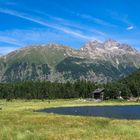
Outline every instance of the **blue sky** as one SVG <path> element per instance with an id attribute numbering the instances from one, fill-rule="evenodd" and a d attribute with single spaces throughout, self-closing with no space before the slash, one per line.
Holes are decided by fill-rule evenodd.
<path id="1" fill-rule="evenodd" d="M 11 51 L 24 46 L 32 44 L 39 44 L 56 43 L 68 45 L 74 48 L 79 48 L 85 43 L 90 40 L 96 40 L 103 41 L 110 38 L 117 40 L 123 43 L 126 43 L 131 45 L 140 51 L 140 20 L 139 16 L 140 10 L 140 0 L 77 0 L 0 0 L 0 54 L 5 54 Z"/>

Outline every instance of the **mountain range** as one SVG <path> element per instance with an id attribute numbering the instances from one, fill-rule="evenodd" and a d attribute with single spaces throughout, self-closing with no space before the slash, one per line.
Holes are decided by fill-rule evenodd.
<path id="1" fill-rule="evenodd" d="M 61 82 L 80 80 L 88 80 L 96 82 L 105 83 L 113 80 L 117 80 L 126 76 L 139 69 L 140 65 L 140 52 L 133 48 L 129 45 L 120 43 L 114 40 L 110 39 L 104 42 L 94 41 L 89 41 L 79 49 L 75 49 L 68 46 L 63 45 L 59 44 L 51 44 L 31 45 L 17 50 L 0 57 L 0 82 L 14 82 L 30 80 L 45 80 Z"/>

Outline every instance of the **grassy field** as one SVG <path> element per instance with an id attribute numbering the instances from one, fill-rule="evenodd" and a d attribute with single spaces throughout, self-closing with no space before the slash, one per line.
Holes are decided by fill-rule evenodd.
<path id="1" fill-rule="evenodd" d="M 132 120 L 122 120 L 102 118 L 90 117 L 72 116 L 68 116 L 53 114 L 33 112 L 33 110 L 38 109 L 53 107 L 81 105 L 119 105 L 134 104 L 138 104 L 136 103 L 130 102 L 108 101 L 100 103 L 85 102 L 80 100 L 54 100 L 49 103 L 48 101 L 33 100 L 29 101 L 21 100 L 14 100 L 11 102 L 7 102 L 4 100 L 0 100 L 0 140 L 140 140 L 140 121 Z"/>

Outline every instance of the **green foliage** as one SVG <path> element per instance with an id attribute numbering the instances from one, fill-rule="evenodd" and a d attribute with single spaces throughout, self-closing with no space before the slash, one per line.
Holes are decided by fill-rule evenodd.
<path id="1" fill-rule="evenodd" d="M 46 99 L 67 98 L 87 98 L 91 97 L 90 93 L 98 87 L 93 83 L 84 81 L 78 81 L 74 83 L 66 82 L 68 83 L 60 83 L 54 82 L 52 83 L 48 81 L 44 82 L 36 81 L 37 82 L 29 81 L 27 82 L 14 83 L 0 84 L 0 99 L 18 99 L 16 98 L 25 99 Z"/>
<path id="2" fill-rule="evenodd" d="M 33 63 L 31 64 L 24 62 L 18 62 L 13 64 L 12 64 L 8 67 L 3 76 L 2 79 L 3 82 L 7 81 L 10 82 L 17 82 L 21 81 L 34 80 L 40 79 L 40 77 L 44 77 L 42 76 L 47 77 L 48 75 L 49 73 L 50 75 L 50 69 L 47 64 L 38 65 Z"/>
<path id="3" fill-rule="evenodd" d="M 135 97 L 139 97 L 140 95 L 140 70 L 138 70 L 138 71 L 127 77 L 121 80 L 115 82 L 109 83 L 108 82 L 105 86 L 105 93 L 107 94 L 105 94 L 107 98 L 117 98 L 119 95 L 120 90 L 121 92 L 121 96 L 124 98 Z"/>
<path id="4" fill-rule="evenodd" d="M 87 98 L 91 97 L 91 92 L 99 87 L 104 87 L 105 89 L 105 98 L 108 99 L 116 99 L 120 96 L 121 96 L 125 99 L 132 97 L 139 97 L 140 95 L 140 79 L 139 81 L 140 75 L 140 69 L 139 71 L 133 74 L 128 77 L 118 81 L 101 85 L 88 81 L 81 81 L 79 80 L 73 83 L 68 82 L 64 83 L 55 82 L 43 81 L 44 82 L 36 81 L 28 81 L 16 83 L 6 83 L 0 84 L 0 98 L 3 99 L 15 99 L 19 98 L 24 99 L 47 99 L 66 98 L 64 99 L 73 98 Z M 34 78 L 37 73 L 35 66 L 36 65 L 32 65 L 33 70 L 32 73 L 32 78 Z M 46 72 L 47 66 L 45 65 L 43 66 L 44 72 Z M 15 69 L 15 71 L 19 71 L 19 69 Z M 25 67 L 27 66 L 24 63 Z"/>
<path id="5" fill-rule="evenodd" d="M 16 52 L 8 56 L 6 60 L 8 64 L 13 64 L 19 62 L 25 62 L 31 64 L 33 63 L 38 64 L 48 64 L 50 66 L 54 66 L 60 62 L 64 59 L 64 49 L 57 49 L 54 47 L 44 46 L 46 47 L 36 46 L 32 46 L 30 47 L 24 48 L 24 49 L 18 52 Z"/>
<path id="6" fill-rule="evenodd" d="M 118 67 L 114 66 L 110 61 L 98 60 L 91 61 L 91 60 L 84 59 L 71 57 L 68 57 L 65 59 L 56 66 L 56 70 L 61 73 L 65 73 L 64 75 L 65 79 L 68 79 L 72 77 L 72 78 L 76 80 L 79 79 L 84 76 L 85 79 L 92 76 L 90 73 L 90 72 L 94 72 L 98 78 L 102 75 L 108 79 L 109 81 L 109 79 L 113 80 L 117 80 L 130 74 L 136 70 L 137 69 L 133 66 L 129 65 L 126 65 L 124 68 L 124 64 L 119 64 Z"/>
<path id="7" fill-rule="evenodd" d="M 80 76 L 84 75 L 82 76 L 86 76 L 88 71 L 90 70 L 88 66 L 87 68 L 87 66 L 83 61 L 83 59 L 76 58 L 70 57 L 67 58 L 57 65 L 56 68 L 57 71 L 63 73 L 61 72 L 65 72 L 67 73 L 63 76 L 67 79 L 70 77 L 72 77 L 74 79 L 79 79 L 80 77 Z"/>

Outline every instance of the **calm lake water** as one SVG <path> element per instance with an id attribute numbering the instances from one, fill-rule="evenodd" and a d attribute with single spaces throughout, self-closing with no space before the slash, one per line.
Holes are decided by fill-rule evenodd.
<path id="1" fill-rule="evenodd" d="M 89 116 L 104 117 L 118 119 L 123 119 L 136 120 L 140 120 L 140 105 L 129 105 L 125 106 L 83 106 L 67 107 L 51 108 L 39 110 L 36 112 L 43 112 L 59 114 L 65 115 L 69 115 L 84 116 Z"/>

